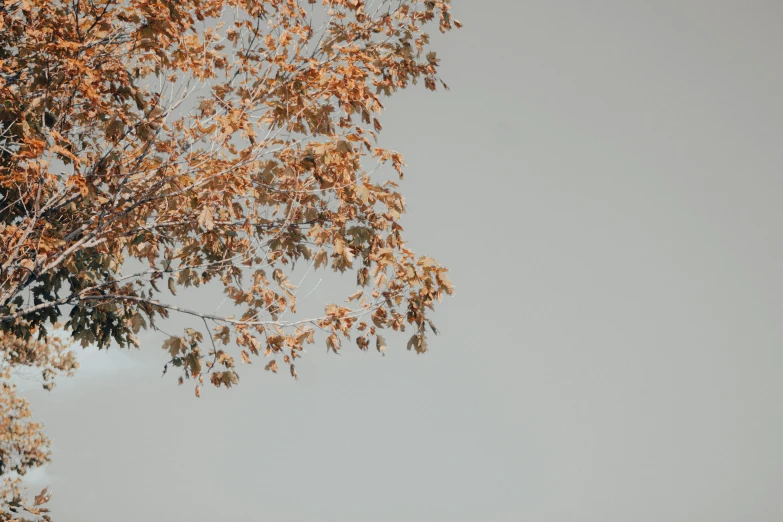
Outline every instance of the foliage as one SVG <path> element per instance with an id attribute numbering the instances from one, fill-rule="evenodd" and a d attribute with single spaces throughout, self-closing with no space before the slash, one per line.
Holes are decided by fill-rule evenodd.
<path id="1" fill-rule="evenodd" d="M 3 3 L 0 13 L 0 348 L 4 353 L 0 454 L 9 471 L 21 473 L 48 460 L 47 441 L 8 381 L 8 370 L 19 365 L 39 367 L 47 384 L 56 372 L 71 372 L 76 364 L 57 334 L 86 346 L 139 346 L 138 333 L 177 312 L 196 318 L 203 327 L 167 337 L 163 345 L 183 380 L 193 380 L 197 397 L 205 378 L 217 387 L 237 384 L 236 360 L 249 364 L 256 355 L 268 358 L 266 369 L 276 373 L 282 363 L 296 379 L 295 361 L 320 330 L 328 350 L 337 353 L 353 333 L 359 349 L 387 350 L 380 329 L 413 330 L 407 349 L 426 352 L 427 310 L 453 290 L 445 269 L 430 257 L 418 257 L 406 246 L 399 221 L 406 204 L 394 181 L 377 179 L 386 164 L 402 178 L 404 162 L 400 153 L 378 146 L 382 98 L 422 80 L 427 89 L 436 90 L 438 60 L 423 29 L 432 22 L 444 33 L 460 23 L 452 19 L 447 0 L 21 0 Z M 355 273 L 358 289 L 345 304 L 327 304 L 322 316 L 296 318 L 297 298 L 290 271 L 297 262 L 312 268 Z M 225 316 L 172 304 L 168 293 L 218 283 L 238 313 Z M 24 505 L 11 482 L 3 492 L 9 507 Z M 28 506 L 28 513 L 44 516 L 39 508 Z"/>

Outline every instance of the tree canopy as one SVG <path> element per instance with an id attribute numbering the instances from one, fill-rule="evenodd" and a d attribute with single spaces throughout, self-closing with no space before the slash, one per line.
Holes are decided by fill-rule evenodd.
<path id="1" fill-rule="evenodd" d="M 453 288 L 439 262 L 408 249 L 399 221 L 406 202 L 391 175 L 403 177 L 403 155 L 380 145 L 382 99 L 419 81 L 430 91 L 445 85 L 438 76 L 439 59 L 429 47 L 428 25 L 445 32 L 461 25 L 451 17 L 449 0 L 9 0 L 0 7 L 0 406 L 0 473 L 4 478 L 0 521 L 22 516 L 46 518 L 46 492 L 27 502 L 19 490 L 19 476 L 49 459 L 47 439 L 10 380 L 16 367 L 38 368 L 48 389 L 57 373 L 70 373 L 78 366 L 68 345 L 139 347 L 138 334 L 179 313 L 192 317 L 201 326 L 166 336 L 163 346 L 180 382 L 192 381 L 197 397 L 205 383 L 228 387 L 237 384 L 237 365 L 261 357 L 270 372 L 285 369 L 293 378 L 305 345 L 322 335 L 328 350 L 337 353 L 350 338 L 360 349 L 386 351 L 383 330 L 409 331 L 408 350 L 427 351 L 426 329 L 436 330 L 426 313 Z M 312 270 L 329 269 L 356 279 L 357 290 L 342 304 L 327 303 L 320 315 L 297 315 L 297 292 L 291 274 L 296 264 Z M 233 309 L 229 316 L 176 304 L 171 299 L 182 288 L 219 284 Z"/>

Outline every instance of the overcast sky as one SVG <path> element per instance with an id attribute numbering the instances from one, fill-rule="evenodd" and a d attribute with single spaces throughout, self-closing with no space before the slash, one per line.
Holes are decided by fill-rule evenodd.
<path id="1" fill-rule="evenodd" d="M 433 94 L 419 87 L 390 101 L 383 120 L 386 145 L 403 152 L 409 165 L 403 187 L 410 209 L 404 221 L 412 249 L 437 258 L 451 268 L 458 295 L 445 301 L 434 318 L 443 335 L 430 338 L 430 353 L 416 357 L 399 337 L 385 358 L 347 346 L 340 358 L 314 347 L 297 367 L 300 381 L 263 372 L 261 361 L 242 371 L 240 387 L 227 391 L 207 387 L 200 400 L 160 371 L 166 356 L 155 340 L 138 352 L 84 353 L 81 374 L 47 395 L 30 388 L 35 411 L 54 440 L 53 464 L 32 477 L 54 491 L 52 506 L 58 522 L 214 521 L 221 520 L 320 522 L 542 521 L 547 522 L 774 522 L 783 514 L 783 204 L 783 61 L 782 3 L 771 1 L 584 1 L 454 0 L 454 14 L 466 27 L 434 41 L 450 91 Z"/>

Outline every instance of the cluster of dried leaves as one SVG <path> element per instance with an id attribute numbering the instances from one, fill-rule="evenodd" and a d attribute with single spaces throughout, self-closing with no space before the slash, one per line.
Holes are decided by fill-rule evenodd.
<path id="1" fill-rule="evenodd" d="M 10 370 L 20 365 L 41 367 L 47 384 L 55 372 L 70 372 L 76 364 L 56 335 L 58 328 L 84 346 L 139 346 L 137 334 L 176 311 L 197 318 L 204 329 L 189 328 L 165 341 L 171 364 L 200 389 L 205 380 L 229 387 L 237 382 L 236 359 L 249 364 L 254 356 L 269 358 L 265 368 L 276 373 L 282 364 L 296 378 L 295 361 L 320 330 L 334 353 L 353 335 L 359 348 L 387 349 L 381 329 L 414 329 L 407 348 L 426 352 L 427 309 L 453 291 L 444 267 L 407 249 L 399 222 L 406 204 L 394 181 L 375 179 L 387 164 L 402 177 L 403 156 L 378 145 L 382 98 L 421 80 L 432 91 L 439 83 L 437 58 L 423 29 L 433 23 L 444 33 L 460 23 L 451 18 L 449 0 L 5 0 L 0 12 L 0 348 L 3 354 L 0 430 L 0 456 L 7 472 L 17 475 L 48 460 L 47 441 L 8 381 Z M 297 294 L 289 278 L 294 263 L 355 273 L 358 288 L 345 305 L 328 304 L 322 316 L 296 319 Z M 225 316 L 171 304 L 169 293 L 218 281 L 237 313 Z M 10 510 L 0 520 L 12 519 L 11 510 L 24 507 L 12 479 L 2 492 Z M 46 517 L 39 507 L 26 507 L 31 514 Z"/>

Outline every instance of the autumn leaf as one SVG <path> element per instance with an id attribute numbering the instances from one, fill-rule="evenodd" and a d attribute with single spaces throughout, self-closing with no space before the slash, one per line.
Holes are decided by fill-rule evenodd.
<path id="1" fill-rule="evenodd" d="M 339 355 L 340 343 L 341 345 L 340 338 L 336 334 L 332 333 L 332 334 L 328 336 L 326 343 L 327 343 L 327 354 L 330 350 Z"/>
<path id="2" fill-rule="evenodd" d="M 134 334 L 137 334 L 140 330 L 142 323 L 143 320 L 141 316 L 142 315 L 137 312 L 135 313 L 134 313 L 131 319 L 131 329 Z"/>
<path id="3" fill-rule="evenodd" d="M 212 209 L 208 206 L 204 206 L 204 207 L 199 215 L 197 220 L 198 224 L 204 227 L 209 231 L 213 230 L 214 226 L 213 217 L 213 213 Z"/>
<path id="4" fill-rule="evenodd" d="M 79 159 L 75 155 L 63 147 L 58 145 L 52 145 L 50 149 L 52 152 L 69 159 L 72 163 L 79 164 Z"/>
<path id="5" fill-rule="evenodd" d="M 427 322 L 434 334 L 437 335 L 439 334 L 439 330 L 435 327 L 434 323 L 431 320 L 427 320 Z"/>
<path id="6" fill-rule="evenodd" d="M 39 494 L 35 496 L 34 501 L 34 506 L 38 506 L 45 503 L 49 501 L 50 497 L 48 493 L 48 487 L 45 487 Z"/>
<path id="7" fill-rule="evenodd" d="M 385 356 L 385 352 L 387 347 L 385 339 L 383 336 L 378 335 L 376 338 L 376 347 L 378 351 L 379 352 L 384 356 Z"/>
<path id="8" fill-rule="evenodd" d="M 360 185 L 356 190 L 357 190 L 357 194 L 362 202 L 362 203 L 367 204 L 369 203 L 370 196 L 370 192 L 368 187 L 364 185 Z"/>
<path id="9" fill-rule="evenodd" d="M 125 126 L 123 122 L 120 118 L 115 115 L 109 121 L 106 126 L 105 134 L 107 139 L 112 142 L 117 142 L 125 130 Z"/>

